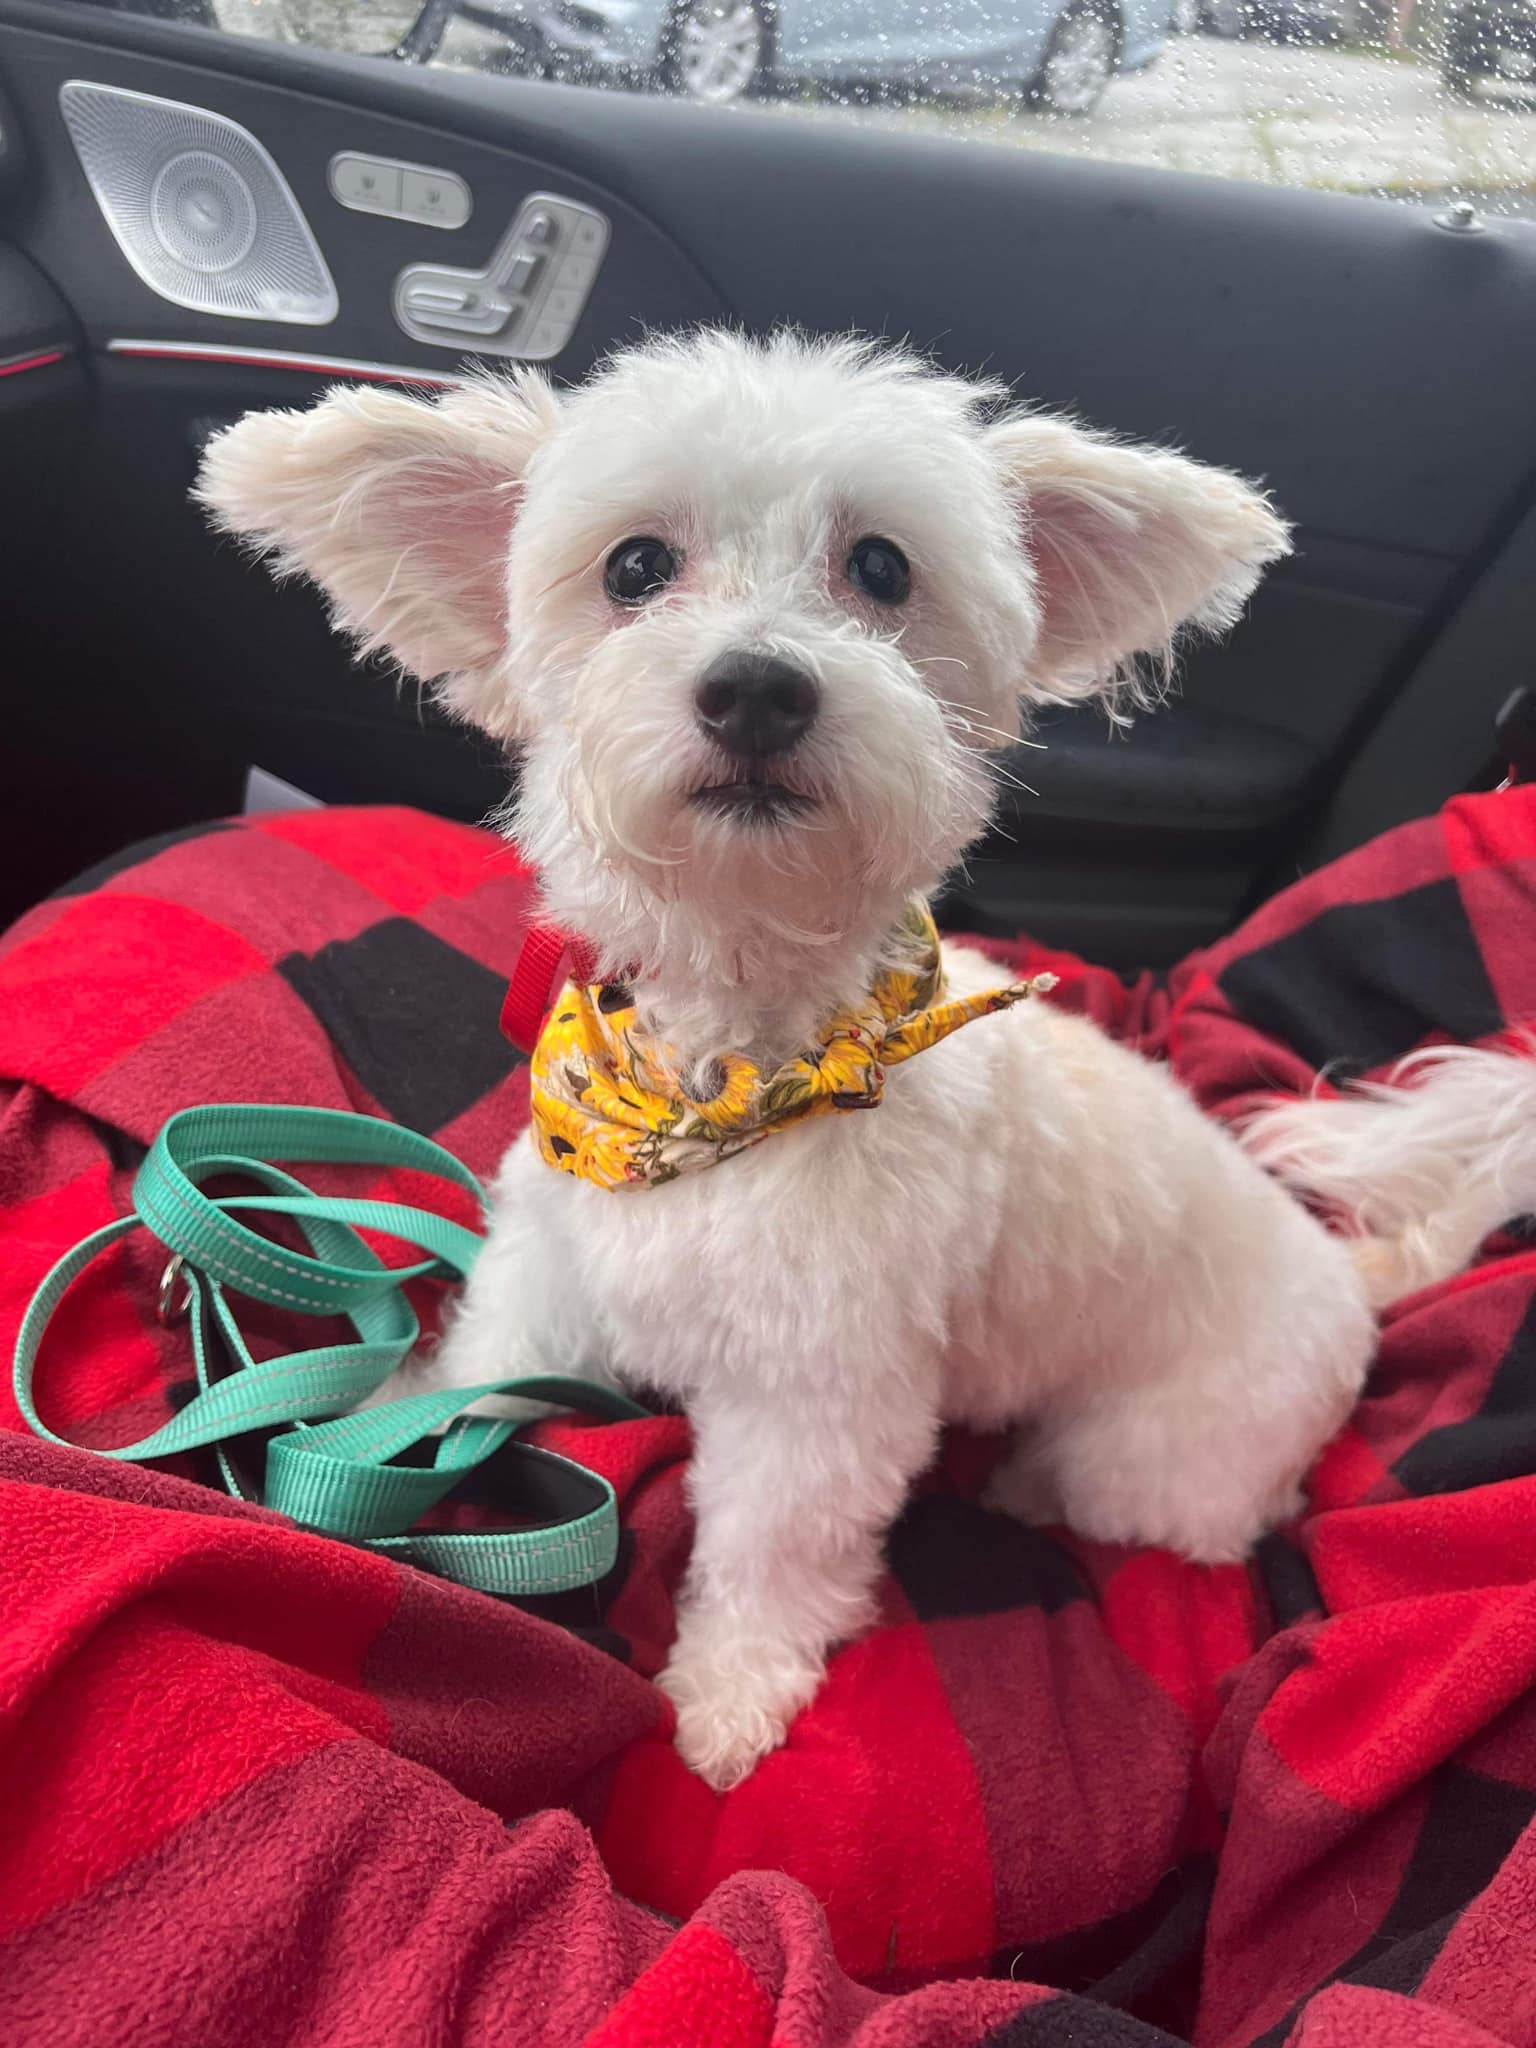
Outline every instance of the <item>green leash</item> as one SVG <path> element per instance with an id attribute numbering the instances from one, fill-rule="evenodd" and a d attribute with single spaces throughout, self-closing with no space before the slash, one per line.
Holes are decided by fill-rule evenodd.
<path id="1" fill-rule="evenodd" d="M 159 1290 L 162 1320 L 189 1316 L 199 1392 L 175 1418 L 138 1442 L 99 1453 L 112 1459 L 140 1461 L 213 1445 L 226 1487 L 239 1498 L 251 1498 L 224 1445 L 259 1427 L 291 1425 L 268 1442 L 264 1504 L 312 1530 L 345 1539 L 488 1592 L 525 1597 L 590 1585 L 611 1570 L 618 1551 L 618 1503 L 607 1481 L 570 1460 L 519 1442 L 509 1447 L 538 1526 L 506 1532 L 410 1532 L 464 1475 L 510 1443 L 516 1424 L 462 1414 L 473 1402 L 498 1393 L 577 1408 L 615 1421 L 648 1412 L 605 1386 L 557 1375 L 512 1379 L 415 1396 L 351 1414 L 411 1352 L 421 1333 L 402 1284 L 417 1277 L 467 1278 L 484 1238 L 430 1211 L 392 1203 L 319 1196 L 272 1160 L 413 1169 L 453 1182 L 488 1208 L 480 1184 L 459 1161 L 420 1134 L 361 1115 L 300 1108 L 229 1105 L 184 1110 L 163 1127 L 134 1181 L 134 1213 L 95 1231 L 54 1266 L 28 1307 L 14 1351 L 14 1398 L 34 1433 L 73 1448 L 41 1421 L 33 1401 L 33 1375 L 45 1331 L 68 1287 L 103 1251 L 136 1229 L 147 1228 L 172 1254 Z M 358 1338 L 256 1363 L 245 1344 L 227 1298 L 230 1291 L 285 1309 L 348 1319 Z M 310 1250 L 307 1256 L 278 1245 L 240 1220 L 251 1210 L 293 1217 Z M 404 1268 L 388 1268 L 357 1234 L 362 1226 L 414 1244 L 426 1256 Z M 267 1193 L 210 1199 L 201 1184 L 229 1174 L 256 1181 Z M 208 1366 L 213 1327 L 237 1369 L 214 1381 Z M 440 1430 L 430 1466 L 392 1462 Z"/>

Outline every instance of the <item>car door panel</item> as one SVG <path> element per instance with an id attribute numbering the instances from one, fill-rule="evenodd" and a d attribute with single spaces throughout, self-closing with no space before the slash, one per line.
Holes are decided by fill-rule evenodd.
<path id="1" fill-rule="evenodd" d="M 0 240 L 0 446 L 4 446 L 7 487 L 0 491 L 0 560 L 25 584 L 24 564 L 30 565 L 46 542 L 47 526 L 71 485 L 86 417 L 87 380 L 82 365 L 81 338 L 70 307 L 26 254 Z"/>
<path id="2" fill-rule="evenodd" d="M 882 22 L 872 11 L 839 14 L 812 0 L 784 0 L 775 17 L 775 36 L 779 67 L 784 76 L 794 79 L 852 79 L 877 76 L 890 59 L 890 47 L 880 43 L 881 30 L 906 50 L 911 28 L 906 0 L 897 0 Z"/>
<path id="3" fill-rule="evenodd" d="M 461 367 L 462 344 L 442 349 L 416 344 L 398 327 L 392 312 L 393 287 L 401 269 L 418 262 L 476 269 L 488 262 L 527 194 L 549 187 L 556 167 L 509 142 L 499 147 L 349 106 L 314 105 L 306 97 L 233 78 L 211 78 L 188 65 L 147 64 L 135 54 L 42 37 L 27 40 L 12 56 L 6 72 L 37 129 L 33 143 L 46 168 L 21 216 L 31 246 L 46 250 L 57 285 L 83 313 L 97 347 L 121 338 L 149 338 L 394 363 L 452 374 Z M 278 160 L 335 278 L 342 311 L 327 326 L 303 329 L 267 320 L 213 320 L 162 300 L 130 269 L 93 200 L 58 113 L 58 91 L 85 59 L 92 81 L 209 109 L 241 124 Z M 572 365 L 588 364 L 618 336 L 724 314 L 730 310 L 684 253 L 608 188 L 562 169 L 561 194 L 604 213 L 614 228 L 612 243 L 566 357 Z M 327 174 L 333 156 L 352 153 L 455 173 L 472 194 L 473 209 L 465 226 L 449 230 L 347 209 L 332 195 Z"/>
<path id="4" fill-rule="evenodd" d="M 106 436 L 92 476 L 93 499 L 128 521 L 108 544 L 100 516 L 79 541 L 124 608 L 120 633 L 180 730 L 208 712 L 210 683 L 185 626 L 218 650 L 217 738 L 203 737 L 222 803 L 237 765 L 251 757 L 328 797 L 388 792 L 471 813 L 495 784 L 495 765 L 372 675 L 349 673 L 312 598 L 275 590 L 205 534 L 185 501 L 199 424 L 258 403 L 303 403 L 336 365 L 452 376 L 462 355 L 407 338 L 391 314 L 392 283 L 405 263 L 481 264 L 528 192 L 554 189 L 601 210 L 614 227 L 609 254 L 556 375 L 571 378 L 642 328 L 728 318 L 758 331 L 783 320 L 907 336 L 956 367 L 983 366 L 1034 399 L 1265 478 L 1297 528 L 1297 554 L 1268 581 L 1230 643 L 1189 657 L 1178 704 L 1117 739 L 1091 714 L 1051 723 L 1048 748 L 1008 764 L 1040 797 L 1010 792 L 1002 827 L 956 890 L 956 911 L 997 929 L 1020 922 L 1128 965 L 1165 960 L 1215 934 L 1311 847 L 1348 843 L 1381 822 L 1389 767 L 1365 770 L 1376 737 L 1428 729 L 1390 714 L 1441 650 L 1496 556 L 1506 624 L 1536 581 L 1536 386 L 1528 372 L 1536 310 L 1536 232 L 1516 223 L 1471 236 L 1446 233 L 1424 212 L 930 138 L 831 114 L 713 112 L 652 97 L 523 84 L 284 49 L 30 0 L 0 0 L 0 73 L 31 170 L 0 193 L 0 227 L 51 279 L 78 319 Z M 90 199 L 57 113 L 58 85 L 81 76 L 214 108 L 258 135 L 292 184 L 335 275 L 342 310 L 324 330 L 208 319 L 158 301 L 123 262 Z M 344 148 L 452 170 L 475 194 L 469 225 L 447 232 L 345 211 L 329 195 L 326 166 Z M 1410 778 L 1419 804 L 1458 785 L 1479 742 L 1466 736 Z M 104 679 L 126 659 L 81 620 L 78 660 Z M 244 358 L 272 350 L 295 364 L 175 361 L 153 344 Z M 164 618 L 166 588 L 176 589 L 182 630 Z"/>
<path id="5" fill-rule="evenodd" d="M 1030 25 L 1048 11 L 1049 0 L 1023 0 L 1007 13 L 983 0 L 896 0 L 890 10 L 864 10 L 878 28 L 872 41 L 885 60 L 882 69 L 904 66 L 959 75 L 968 67 L 991 61 L 998 75 L 1008 76 L 1009 62 L 1020 45 L 1020 17 Z"/>

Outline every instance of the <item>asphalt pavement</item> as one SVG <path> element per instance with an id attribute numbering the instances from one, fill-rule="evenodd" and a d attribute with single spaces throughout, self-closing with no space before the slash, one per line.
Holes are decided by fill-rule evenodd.
<path id="1" fill-rule="evenodd" d="M 1495 212 L 1536 215 L 1536 97 L 1498 92 L 1469 103 L 1444 92 L 1434 63 L 1426 59 L 1313 47 L 1290 47 L 1198 36 L 1173 40 L 1146 71 L 1114 81 L 1095 115 L 1082 121 L 978 109 L 963 117 L 975 131 L 1022 146 L 1279 184 L 1416 199 L 1467 193 Z"/>

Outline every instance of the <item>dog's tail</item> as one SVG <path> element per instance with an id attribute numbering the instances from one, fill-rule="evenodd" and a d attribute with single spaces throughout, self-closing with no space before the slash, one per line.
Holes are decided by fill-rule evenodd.
<path id="1" fill-rule="evenodd" d="M 1536 1039 L 1517 1052 L 1451 1046 L 1414 1055 L 1395 1068 L 1387 1085 L 1358 1085 L 1339 1098 L 1312 1098 L 1262 1110 L 1247 1121 L 1238 1135 L 1253 1157 L 1294 1191 L 1318 1203 L 1349 1228 L 1373 1307 L 1382 1307 L 1422 1287 L 1449 1278 L 1470 1263 L 1484 1239 L 1512 1218 L 1536 1212 Z"/>

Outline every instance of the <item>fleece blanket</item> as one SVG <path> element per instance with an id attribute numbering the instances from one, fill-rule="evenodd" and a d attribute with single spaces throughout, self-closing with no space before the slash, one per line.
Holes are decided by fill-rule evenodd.
<path id="1" fill-rule="evenodd" d="M 0 1474 L 0 2032 L 12 2048 L 538 2045 L 1152 2048 L 1153 2043 L 1459 2048 L 1536 2038 L 1536 1257 L 1515 1234 L 1488 1246 L 1476 1270 L 1393 1311 L 1364 1401 L 1312 1475 L 1309 1510 L 1245 1568 L 1208 1569 L 1020 1528 L 975 1504 L 995 1444 L 954 1439 L 892 1534 L 880 1626 L 841 1652 L 785 1749 L 722 1799 L 683 1770 L 655 1686 L 689 1542 L 683 1420 L 548 1429 L 613 1481 L 625 1509 L 621 1559 L 602 1587 L 528 1607 L 494 1600 L 304 1531 L 212 1490 L 196 1461 L 144 1470 L 34 1441 L 3 1394 Z M 526 1116 L 526 1073 L 496 1027 L 530 904 L 529 881 L 492 837 L 396 809 L 259 819 L 145 845 L 24 917 L 0 950 L 0 1347 L 47 1266 L 126 1203 L 133 1168 L 162 1120 L 187 1104 L 254 1099 L 366 1110 L 430 1132 L 483 1175 Z M 1313 1081 L 1325 1062 L 1370 1075 L 1425 1042 L 1487 1040 L 1536 1014 L 1536 793 L 1521 789 L 1456 803 L 1289 890 L 1227 941 L 1162 981 L 1133 984 L 1023 943 L 1009 957 L 1062 978 L 1055 996 L 1172 1065 L 1214 1115 Z M 38 1382 L 42 1413 L 78 1443 L 131 1442 L 187 1398 L 187 1335 L 155 1321 L 156 1246 L 134 1237 L 74 1289 L 49 1339 Z M 397 1178 L 353 1191 L 447 1197 Z"/>

